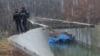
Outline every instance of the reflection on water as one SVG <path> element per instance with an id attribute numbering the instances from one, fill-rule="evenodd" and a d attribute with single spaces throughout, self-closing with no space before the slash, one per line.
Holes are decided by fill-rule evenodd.
<path id="1" fill-rule="evenodd" d="M 87 49 L 81 46 L 73 44 L 74 45 L 61 44 L 51 43 L 50 45 L 51 49 L 55 56 L 100 56 L 100 53 L 98 53 L 94 52 L 89 49 Z"/>

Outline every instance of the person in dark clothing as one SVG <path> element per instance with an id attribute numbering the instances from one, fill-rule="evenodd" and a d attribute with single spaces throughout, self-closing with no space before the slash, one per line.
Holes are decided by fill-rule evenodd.
<path id="1" fill-rule="evenodd" d="M 16 25 L 16 29 L 19 34 L 20 30 L 22 33 L 22 28 L 21 23 L 20 14 L 18 10 L 19 9 L 15 9 L 15 11 L 13 15 L 13 21 L 14 21 Z"/>
<path id="2" fill-rule="evenodd" d="M 29 14 L 27 10 L 23 7 L 22 6 L 20 13 L 22 21 L 22 25 L 23 25 L 24 32 L 28 30 L 27 23 L 27 18 L 29 18 Z"/>

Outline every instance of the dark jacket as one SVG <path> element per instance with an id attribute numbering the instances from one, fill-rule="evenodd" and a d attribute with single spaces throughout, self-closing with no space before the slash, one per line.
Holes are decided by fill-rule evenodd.
<path id="1" fill-rule="evenodd" d="M 24 22 L 25 20 L 26 22 L 27 18 L 29 18 L 29 13 L 25 10 L 23 10 L 20 12 L 21 18 Z"/>
<path id="2" fill-rule="evenodd" d="M 16 22 L 20 22 L 21 21 L 20 17 L 20 13 L 19 12 L 15 12 L 13 15 L 13 20 Z"/>

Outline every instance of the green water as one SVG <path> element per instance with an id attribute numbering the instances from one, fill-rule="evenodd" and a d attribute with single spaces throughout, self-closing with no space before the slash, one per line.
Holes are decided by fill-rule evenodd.
<path id="1" fill-rule="evenodd" d="M 92 49 L 87 49 L 81 46 L 77 45 L 73 44 L 75 45 L 69 45 L 63 44 L 61 45 L 50 45 L 51 47 L 51 49 L 55 56 L 100 56 L 100 53 L 97 53 L 93 51 L 90 50 Z"/>

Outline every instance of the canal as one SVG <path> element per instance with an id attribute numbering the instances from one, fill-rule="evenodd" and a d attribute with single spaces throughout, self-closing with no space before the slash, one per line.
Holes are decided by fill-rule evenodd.
<path id="1" fill-rule="evenodd" d="M 70 45 L 64 44 L 50 44 L 51 49 L 55 56 L 100 56 L 100 53 L 95 52 L 90 49 L 85 48 L 82 46 L 81 46 L 74 44 Z"/>

